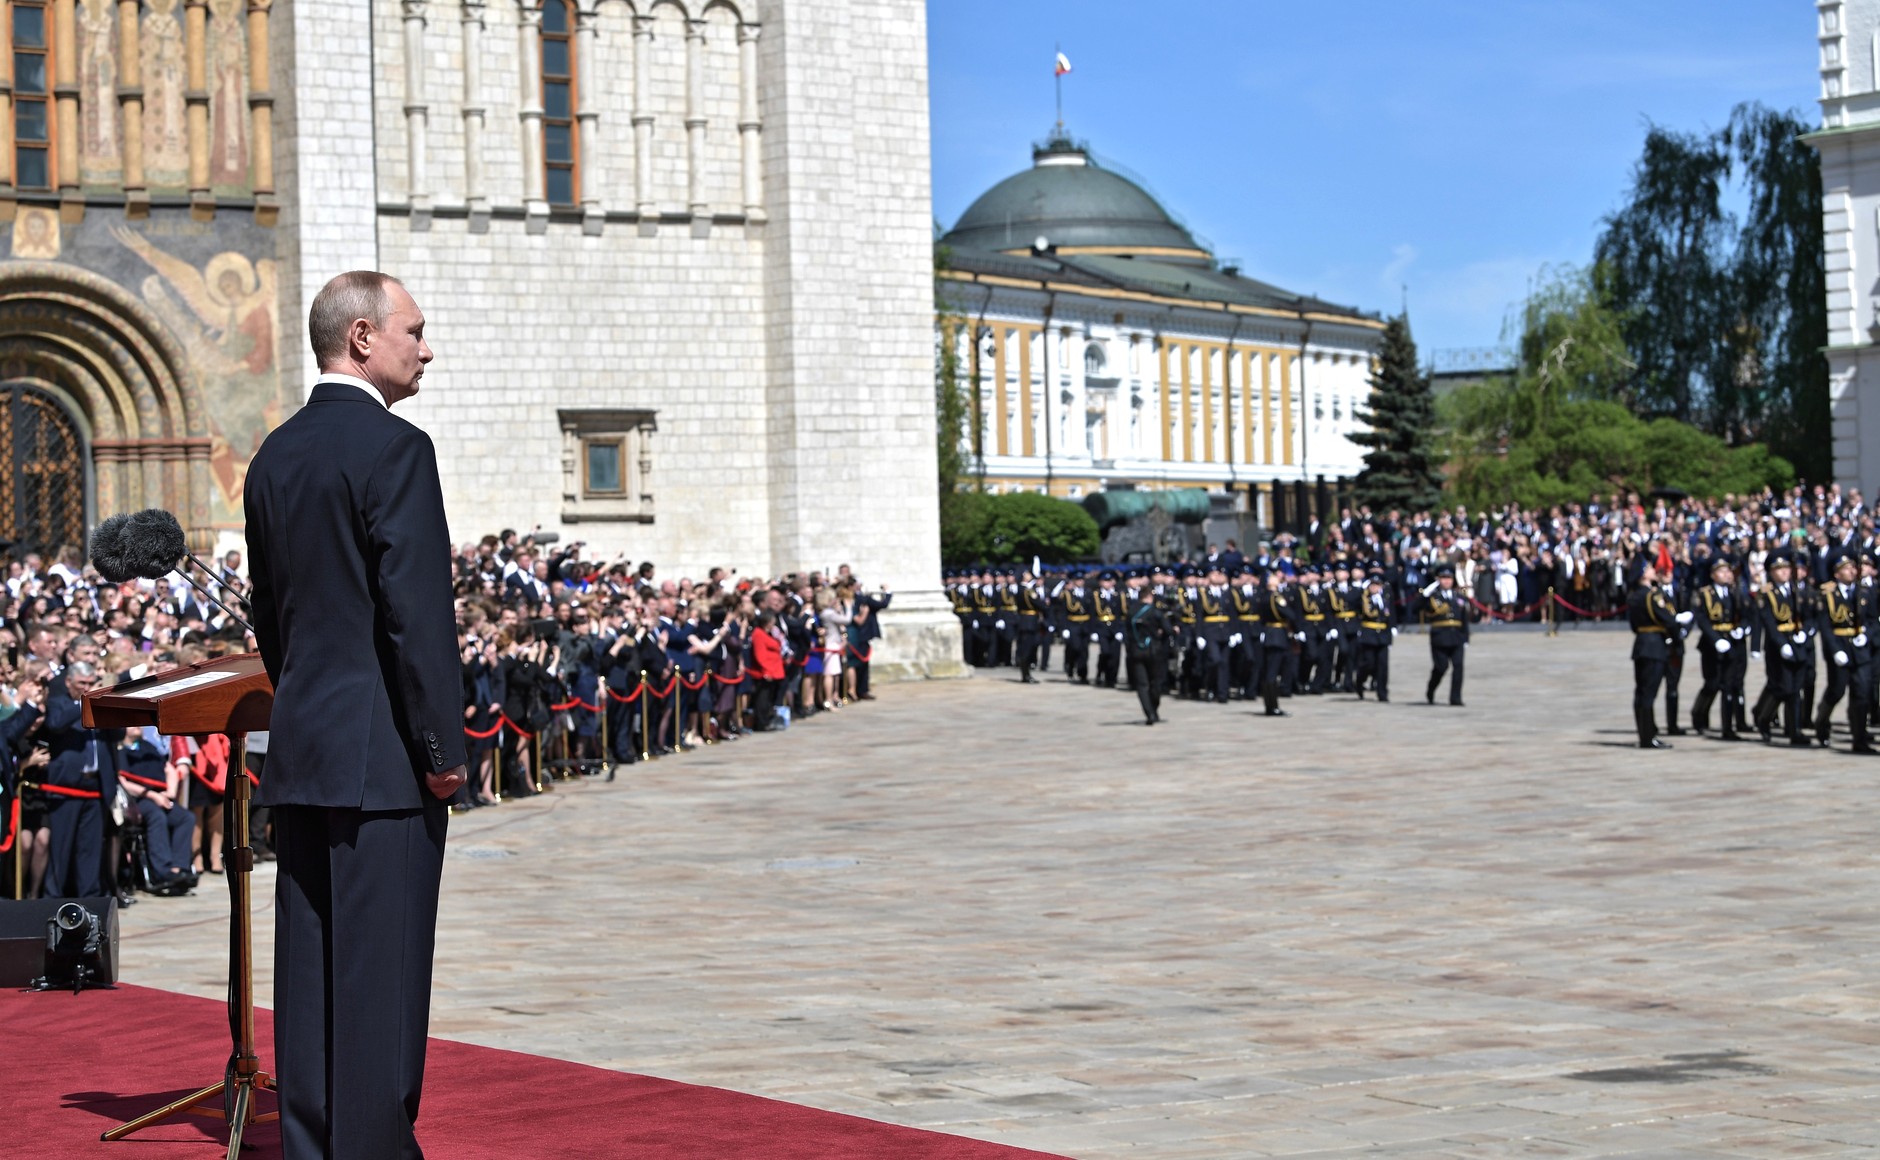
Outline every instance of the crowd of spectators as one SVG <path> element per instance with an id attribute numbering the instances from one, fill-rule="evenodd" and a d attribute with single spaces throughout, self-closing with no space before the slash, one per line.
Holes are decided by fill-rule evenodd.
<path id="1" fill-rule="evenodd" d="M 1826 583 L 1832 559 L 1844 551 L 1863 552 L 1876 547 L 1875 516 L 1858 491 L 1827 485 L 1705 499 L 1669 492 L 1642 497 L 1634 491 L 1540 510 L 1511 506 L 1476 512 L 1461 506 L 1412 514 L 1361 507 L 1342 510 L 1337 522 L 1315 525 L 1302 537 L 1281 534 L 1252 558 L 1258 568 L 1294 573 L 1303 562 L 1364 561 L 1381 565 L 1400 611 L 1407 615 L 1417 595 L 1443 566 L 1454 567 L 1457 583 L 1481 617 L 1507 621 L 1602 619 L 1623 615 L 1627 595 L 1647 561 L 1679 588 L 1707 581 L 1709 559 L 1727 554 L 1753 589 L 1765 584 L 1764 560 L 1779 548 L 1798 561 L 1798 580 Z M 1207 550 L 1210 563 L 1231 552 L 1237 564 L 1240 554 L 1230 545 Z"/>
<path id="2" fill-rule="evenodd" d="M 471 778 L 453 806 L 466 809 L 550 790 L 557 779 L 613 775 L 615 766 L 780 728 L 872 696 L 869 671 L 880 613 L 893 599 L 884 586 L 869 592 L 848 566 L 762 579 L 715 567 L 703 579 L 661 576 L 653 563 L 589 560 L 583 542 L 560 545 L 553 534 L 504 532 L 457 548 L 453 562 Z M 0 624 L 0 856 L 0 897 L 81 896 L 185 893 L 205 874 L 222 874 L 222 803 L 233 755 L 225 737 L 197 739 L 84 728 L 79 707 L 84 692 L 255 647 L 234 616 L 240 601 L 211 585 L 223 608 L 178 577 L 114 584 L 98 577 L 75 546 L 47 556 L 27 553 L 7 564 Z M 237 594 L 248 588 L 241 555 L 231 551 L 214 563 L 220 578 Z M 249 734 L 245 761 L 250 778 L 265 777 L 268 736 Z M 270 860 L 266 810 L 250 819 L 258 858 Z"/>

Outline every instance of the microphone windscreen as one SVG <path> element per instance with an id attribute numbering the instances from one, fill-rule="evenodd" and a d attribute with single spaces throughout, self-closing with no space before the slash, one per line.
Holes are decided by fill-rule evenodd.
<path id="1" fill-rule="evenodd" d="M 106 580 L 116 584 L 138 577 L 138 573 L 126 557 L 126 527 L 130 519 L 129 515 L 119 514 L 102 521 L 94 531 L 90 543 L 90 553 L 93 565 Z"/>
<path id="2" fill-rule="evenodd" d="M 175 516 L 163 509 L 146 509 L 129 517 L 125 527 L 123 556 L 137 576 L 153 579 L 164 577 L 176 569 L 188 549 L 186 536 Z"/>

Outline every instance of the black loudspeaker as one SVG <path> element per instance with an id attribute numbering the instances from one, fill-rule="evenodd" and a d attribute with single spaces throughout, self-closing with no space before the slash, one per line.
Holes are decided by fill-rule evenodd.
<path id="1" fill-rule="evenodd" d="M 0 900 L 0 988 L 23 988 L 48 973 L 48 924 L 63 905 L 74 902 L 99 920 L 98 973 L 86 982 L 89 987 L 114 984 L 117 978 L 119 945 L 117 898 L 106 897 L 74 899 Z"/>

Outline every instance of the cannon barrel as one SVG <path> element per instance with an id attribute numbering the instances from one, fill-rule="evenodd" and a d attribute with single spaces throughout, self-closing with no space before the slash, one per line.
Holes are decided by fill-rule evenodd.
<path id="1" fill-rule="evenodd" d="M 1114 490 L 1099 491 L 1083 498 L 1083 506 L 1096 522 L 1101 533 L 1106 533 L 1112 528 L 1146 516 L 1150 511 L 1158 508 L 1166 512 L 1176 524 L 1199 525 L 1207 520 L 1210 510 L 1210 501 L 1206 489 L 1189 488 L 1160 491 Z"/>

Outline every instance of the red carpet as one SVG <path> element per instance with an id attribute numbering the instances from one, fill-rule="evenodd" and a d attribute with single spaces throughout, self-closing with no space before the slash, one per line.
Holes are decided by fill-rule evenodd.
<path id="1" fill-rule="evenodd" d="M 432 1038 L 429 1044 L 425 1100 L 417 1131 L 429 1160 L 527 1160 L 560 1157 L 654 1160 L 1035 1160 L 1046 1154 L 856 1118 L 749 1095 Z M 113 991 L 27 993 L 0 991 L 0 1156 L 213 1158 L 226 1148 L 226 1130 L 215 1120 L 192 1117 L 152 1127 L 124 1141 L 105 1145 L 98 1136 L 106 1128 L 201 1088 L 219 1077 L 228 1055 L 224 1006 L 217 1002 L 127 985 Z M 267 1160 L 280 1156 L 278 1129 L 269 1123 L 249 1129 L 244 1155 Z M 256 1012 L 263 1067 L 271 1060 L 271 1014 Z"/>

